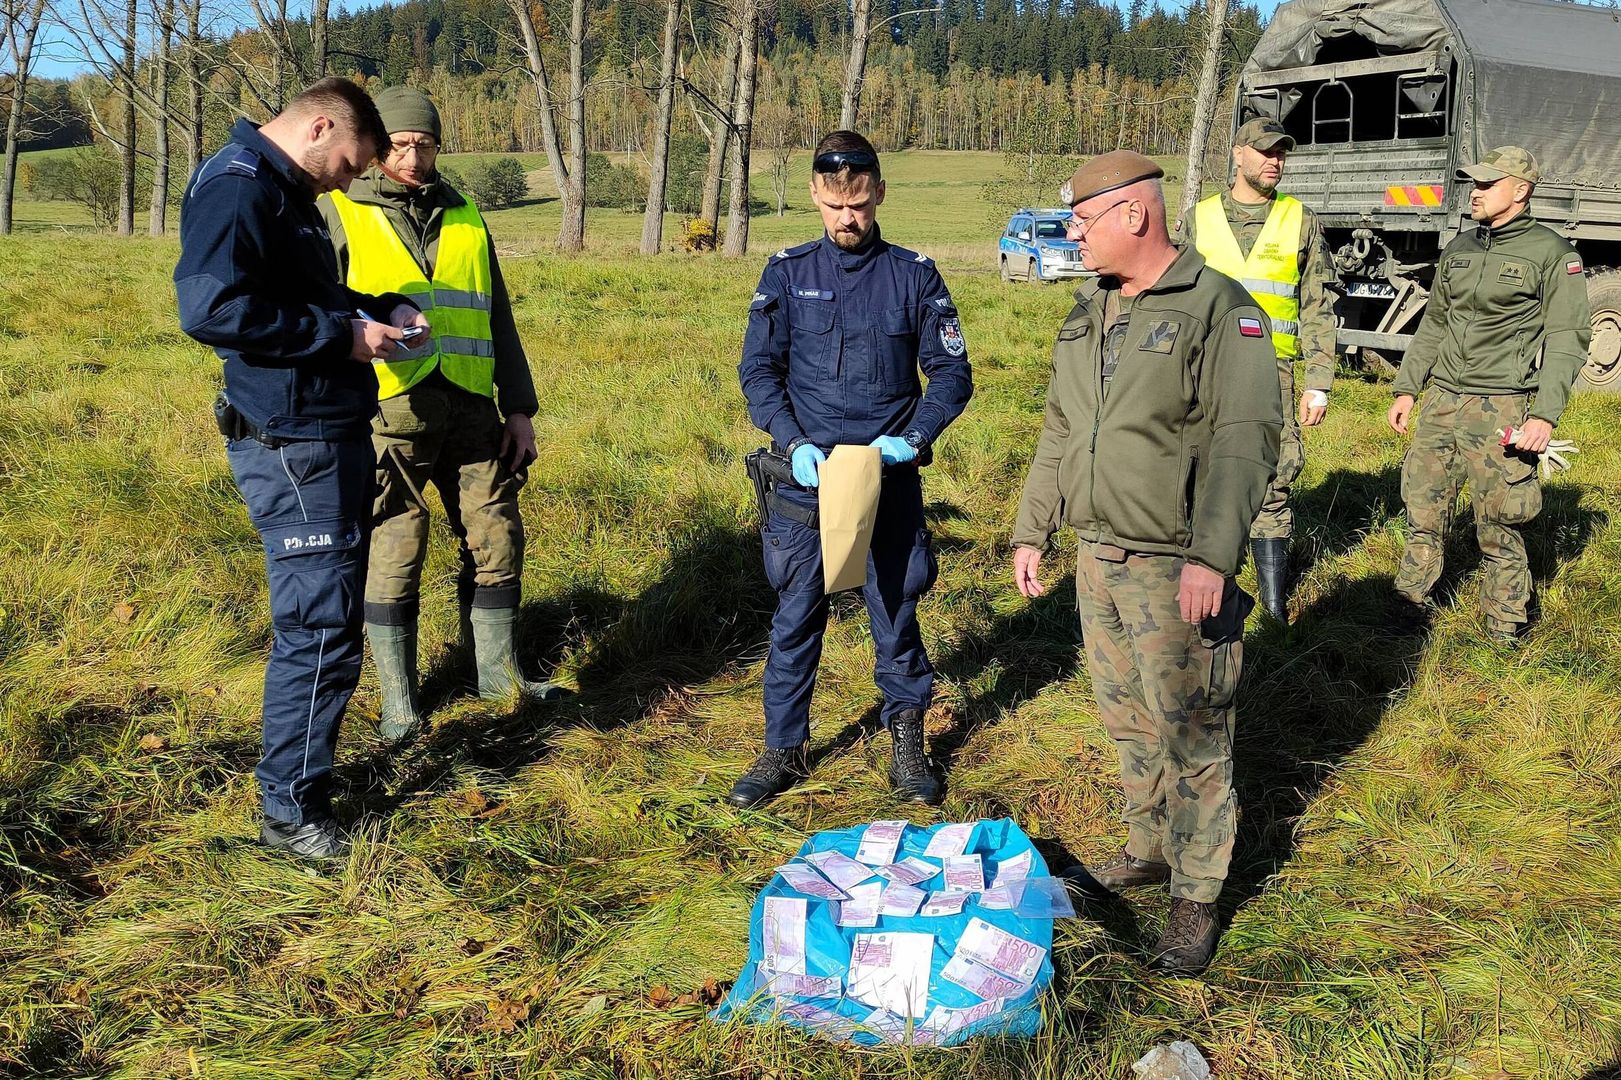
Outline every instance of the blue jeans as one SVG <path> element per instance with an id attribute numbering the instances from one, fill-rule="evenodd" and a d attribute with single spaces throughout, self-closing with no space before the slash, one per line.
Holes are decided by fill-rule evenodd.
<path id="1" fill-rule="evenodd" d="M 882 720 L 886 728 L 901 711 L 928 709 L 932 694 L 933 671 L 923 645 L 916 612 L 918 599 L 933 585 L 938 569 L 924 521 L 921 485 L 916 469 L 901 469 L 884 476 L 863 589 L 875 650 L 874 680 L 884 697 Z M 818 530 L 773 512 L 762 530 L 766 578 L 778 594 L 763 682 L 766 746 L 773 748 L 794 748 L 808 741 L 810 706 L 825 633 L 828 608 Z M 801 506 L 815 508 L 815 493 L 784 492 L 780 495 Z"/>
<path id="2" fill-rule="evenodd" d="M 256 769 L 265 817 L 296 825 L 330 816 L 330 776 L 340 719 L 360 677 L 363 650 L 362 614 L 370 508 L 376 463 L 368 441 L 296 441 L 274 449 L 248 438 L 227 442 L 229 465 L 265 549 L 273 641 L 266 669 L 262 721 L 262 757 Z"/>

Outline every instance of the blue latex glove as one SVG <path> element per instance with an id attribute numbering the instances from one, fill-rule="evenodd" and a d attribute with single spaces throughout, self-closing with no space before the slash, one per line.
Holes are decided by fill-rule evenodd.
<path id="1" fill-rule="evenodd" d="M 802 487 L 815 488 L 819 486 L 818 470 L 821 463 L 825 462 L 826 458 L 825 454 L 813 444 L 805 443 L 796 448 L 791 455 L 791 462 L 794 478 Z"/>
<path id="2" fill-rule="evenodd" d="M 868 445 L 880 449 L 881 463 L 886 466 L 904 463 L 914 460 L 917 455 L 917 450 L 902 438 L 895 436 L 880 436 Z"/>

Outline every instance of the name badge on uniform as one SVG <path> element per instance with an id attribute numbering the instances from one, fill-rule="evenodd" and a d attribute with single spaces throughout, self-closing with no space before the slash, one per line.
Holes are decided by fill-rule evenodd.
<path id="1" fill-rule="evenodd" d="M 1456 269 L 1467 269 L 1472 263 L 1472 256 L 1455 256 L 1448 260 L 1447 265 L 1447 269 L 1451 270 Z"/>
<path id="2" fill-rule="evenodd" d="M 793 296 L 799 299 L 826 301 L 835 300 L 834 293 L 830 290 L 811 288 L 804 288 L 795 286 L 790 288 Z"/>
<path id="3" fill-rule="evenodd" d="M 1166 355 L 1172 354 L 1175 343 L 1180 331 L 1180 322 L 1161 319 L 1151 324 L 1140 346 L 1142 351 Z"/>

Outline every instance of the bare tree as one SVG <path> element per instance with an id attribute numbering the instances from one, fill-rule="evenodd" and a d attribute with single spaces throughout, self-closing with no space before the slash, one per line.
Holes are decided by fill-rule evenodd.
<path id="1" fill-rule="evenodd" d="M 569 100 L 567 104 L 570 144 L 566 163 L 557 126 L 550 80 L 529 0 L 507 0 L 519 28 L 529 74 L 538 98 L 543 145 L 559 191 L 562 208 L 558 247 L 566 251 L 578 251 L 584 247 L 585 217 L 585 168 L 584 75 L 583 66 L 585 7 L 584 0 L 573 0 L 569 45 Z"/>
<path id="2" fill-rule="evenodd" d="M 736 257 L 746 254 L 749 228 L 749 175 L 756 76 L 758 65 L 759 0 L 743 0 L 741 18 L 738 83 L 732 124 L 735 144 L 724 255 Z"/>
<path id="3" fill-rule="evenodd" d="M 709 225 L 710 235 L 717 235 L 720 207 L 720 196 L 726 160 L 734 133 L 731 114 L 735 97 L 742 40 L 740 35 L 730 37 L 729 49 L 723 73 L 719 96 L 713 105 L 711 121 L 705 123 L 702 114 L 698 114 L 698 122 L 709 141 L 710 149 L 704 184 L 700 218 Z"/>
<path id="4" fill-rule="evenodd" d="M 1178 221 L 1185 223 L 1200 194 L 1204 176 L 1205 158 L 1217 103 L 1229 0 L 1207 0 L 1208 33 L 1196 99 L 1192 130 L 1190 134 L 1185 183 L 1177 215 Z"/>
<path id="5" fill-rule="evenodd" d="M 120 43 L 124 54 L 118 80 L 123 121 L 121 137 L 117 140 L 120 159 L 120 199 L 117 231 L 120 236 L 133 236 L 134 226 L 137 142 L 136 75 L 138 16 L 137 0 L 125 0 L 124 9 L 125 17 L 123 34 Z"/>
<path id="6" fill-rule="evenodd" d="M 871 27 L 871 0 L 852 0 L 852 24 L 850 49 L 843 92 L 839 127 L 844 130 L 852 130 L 855 126 L 864 77 Z"/>
<path id="7" fill-rule="evenodd" d="M 307 82 L 319 81 L 327 75 L 328 40 L 328 20 L 329 0 L 313 0 L 311 22 L 311 68 Z"/>
<path id="8" fill-rule="evenodd" d="M 0 0 L 0 11 L 5 18 L 4 42 L 12 62 L 10 76 L 11 100 L 7 115 L 3 171 L 0 175 L 0 235 L 10 235 L 13 225 L 13 204 L 17 170 L 19 141 L 23 133 L 27 86 L 36 57 L 35 44 L 44 11 L 44 0 Z"/>
<path id="9" fill-rule="evenodd" d="M 175 20 L 175 0 L 162 0 L 157 12 L 158 26 L 151 66 L 153 83 L 154 166 L 149 214 L 149 235 L 161 236 L 165 233 L 170 181 L 170 120 L 169 109 L 173 36 Z"/>
<path id="10" fill-rule="evenodd" d="M 641 254 L 657 254 L 661 251 L 669 158 L 670 135 L 674 108 L 681 0 L 668 0 L 664 32 L 660 87 L 649 176 L 648 200 L 644 215 Z"/>
<path id="11" fill-rule="evenodd" d="M 203 42 L 201 30 L 202 0 L 186 0 L 185 7 L 187 23 L 183 47 L 188 106 L 185 120 L 187 136 L 186 159 L 186 174 L 188 178 L 194 174 L 203 157 L 205 124 Z"/>

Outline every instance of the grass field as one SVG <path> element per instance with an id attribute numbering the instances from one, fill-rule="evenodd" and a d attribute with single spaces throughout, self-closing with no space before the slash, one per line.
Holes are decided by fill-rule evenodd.
<path id="1" fill-rule="evenodd" d="M 1069 300 L 1063 290 L 999 283 L 977 193 L 990 159 L 905 154 L 894 163 L 886 236 L 942 255 L 975 363 L 976 400 L 943 442 L 925 483 L 943 571 L 921 614 L 940 680 L 928 730 L 951 783 L 945 807 L 900 810 L 887 793 L 865 616 L 838 602 L 814 707 L 815 780 L 762 812 L 735 812 L 720 800 L 759 742 L 760 673 L 770 606 L 741 456 L 755 445 L 734 377 L 744 312 L 761 260 L 626 256 L 638 217 L 596 213 L 587 256 L 546 254 L 556 210 L 546 202 L 493 214 L 544 405 L 537 422 L 543 448 L 523 497 L 530 537 L 524 616 L 532 660 L 580 690 L 571 702 L 505 711 L 463 696 L 446 642 L 454 635 L 450 538 L 441 526 L 423 608 L 434 732 L 407 755 L 390 757 L 375 738 L 376 686 L 369 670 L 339 750 L 342 811 L 362 821 L 363 840 L 342 870 L 320 875 L 255 848 L 258 692 L 268 637 L 262 559 L 208 416 L 219 364 L 177 331 L 169 278 L 175 243 L 39 232 L 0 244 L 0 1075 L 133 1077 L 1120 1077 L 1154 1043 L 1191 1038 L 1225 1078 L 1605 1077 L 1621 1058 L 1621 465 L 1615 401 L 1581 397 L 1561 428 L 1583 451 L 1528 532 L 1542 616 L 1517 655 L 1494 650 L 1481 633 L 1468 516 L 1450 552 L 1444 612 L 1426 639 L 1391 635 L 1384 601 L 1401 543 L 1398 439 L 1381 424 L 1388 389 L 1345 373 L 1297 490 L 1297 628 L 1290 637 L 1251 627 L 1237 731 L 1242 837 L 1222 911 L 1231 924 L 1207 978 L 1146 979 L 1136 957 L 1161 928 L 1163 897 L 1060 924 L 1042 1037 L 941 1051 L 855 1052 L 779 1030 L 713 1025 L 693 996 L 742 965 L 751 897 L 810 832 L 903 813 L 916 822 L 1014 815 L 1055 865 L 1118 845 L 1116 767 L 1076 657 L 1071 588 L 1026 604 L 1009 585 L 1007 534 L 1040 417 L 1051 335 Z M 807 213 L 755 221 L 760 252 L 816 234 Z M 56 209 L 23 204 L 31 227 Z"/>

